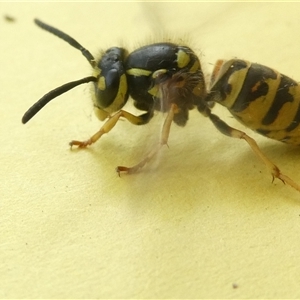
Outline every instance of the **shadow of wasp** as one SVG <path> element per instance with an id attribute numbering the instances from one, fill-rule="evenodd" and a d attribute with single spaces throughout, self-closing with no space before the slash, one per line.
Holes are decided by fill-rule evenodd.
<path id="1" fill-rule="evenodd" d="M 203 116 L 208 117 L 219 131 L 227 136 L 245 140 L 256 155 L 268 168 L 273 178 L 277 178 L 299 191 L 300 186 L 287 176 L 282 173 L 279 168 L 266 157 L 252 138 L 245 133 L 228 125 L 217 116 L 211 112 L 214 103 L 218 103 L 226 107 L 235 118 L 249 128 L 267 137 L 290 144 L 300 144 L 300 103 L 299 98 L 300 88 L 294 80 L 272 69 L 262 65 L 238 59 L 234 59 L 227 61 L 220 60 L 216 62 L 211 78 L 208 92 L 200 62 L 193 50 L 186 46 L 169 43 L 155 43 L 137 49 L 129 54 L 124 48 L 112 47 L 105 51 L 100 59 L 96 60 L 91 53 L 74 39 L 65 33 L 36 19 L 36 25 L 62 39 L 80 51 L 93 68 L 93 75 L 67 83 L 50 91 L 34 104 L 23 116 L 22 122 L 26 123 L 50 101 L 77 86 L 86 83 L 93 82 L 93 92 L 92 96 L 96 115 L 102 121 L 106 120 L 101 129 L 85 141 L 72 140 L 69 145 L 84 148 L 94 143 L 113 128 L 121 117 L 136 125 L 142 125 L 148 123 L 153 116 L 155 111 L 165 112 L 166 116 L 162 129 L 160 141 L 141 161 L 132 167 L 119 166 L 115 169 L 119 174 L 136 172 L 152 159 L 160 150 L 167 143 L 172 122 L 180 126 L 184 126 L 188 120 L 189 110 L 196 108 Z M 144 112 L 139 115 L 134 115 L 122 109 L 130 96 L 133 100 L 135 107 Z"/>

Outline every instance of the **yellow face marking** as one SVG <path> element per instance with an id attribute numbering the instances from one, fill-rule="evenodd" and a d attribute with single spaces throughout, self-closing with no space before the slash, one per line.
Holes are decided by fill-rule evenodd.
<path id="1" fill-rule="evenodd" d="M 187 66 L 190 61 L 190 55 L 185 52 L 186 51 L 180 50 L 179 50 L 177 54 L 177 64 L 179 68 L 183 68 L 183 67 Z"/>
<path id="2" fill-rule="evenodd" d="M 104 76 L 101 76 L 98 81 L 98 85 L 97 86 L 99 90 L 104 91 L 106 89 L 106 85 L 105 78 Z"/>
<path id="3" fill-rule="evenodd" d="M 97 67 L 96 66 L 93 70 L 93 76 L 96 77 L 97 77 L 101 74 L 102 70 Z"/>
<path id="4" fill-rule="evenodd" d="M 95 106 L 94 108 L 94 112 L 97 117 L 100 121 L 102 121 L 109 117 L 110 115 L 109 113 L 104 110 L 99 108 Z"/>
<path id="5" fill-rule="evenodd" d="M 109 113 L 113 113 L 117 111 L 123 107 L 124 106 L 125 96 L 127 92 L 127 81 L 126 76 L 124 73 L 120 78 L 120 82 L 118 92 L 112 104 L 109 106 L 105 108 L 105 111 Z"/>
<path id="6" fill-rule="evenodd" d="M 125 72 L 129 75 L 136 76 L 150 76 L 152 72 L 147 70 L 136 68 L 132 68 L 128 70 Z"/>

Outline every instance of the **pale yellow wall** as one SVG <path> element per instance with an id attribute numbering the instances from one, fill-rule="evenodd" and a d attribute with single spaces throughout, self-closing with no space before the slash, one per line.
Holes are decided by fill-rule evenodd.
<path id="1" fill-rule="evenodd" d="M 26 125 L 21 125 L 21 118 L 26 109 L 49 90 L 64 83 L 90 75 L 90 67 L 80 53 L 62 41 L 36 27 L 32 19 L 36 17 L 65 31 L 77 39 L 93 53 L 113 45 L 127 46 L 132 49 L 148 41 L 158 40 L 164 32 L 179 39 L 187 39 L 200 56 L 207 75 L 216 59 L 237 57 L 271 66 L 296 79 L 300 77 L 300 40 L 299 31 L 300 3 L 155 3 L 151 5 L 136 3 L 95 3 L 0 3 L 0 68 L 1 140 L 0 199 L 0 298 L 183 298 L 300 298 L 300 193 L 276 180 L 272 185 L 270 175 L 244 142 L 228 138 L 219 133 L 208 120 L 195 111 L 191 113 L 190 121 L 184 129 L 173 126 L 169 142 L 169 150 L 166 146 L 157 160 L 137 174 L 118 177 L 114 170 L 117 165 L 132 165 L 142 158 L 158 138 L 163 118 L 159 116 L 147 126 L 136 127 L 122 120 L 112 132 L 86 151 L 70 151 L 67 143 L 72 139 L 86 139 L 102 125 L 93 114 L 89 86 L 81 86 L 55 100 Z M 225 109 L 214 110 L 232 125 L 244 130 L 257 140 L 264 152 L 281 167 L 283 171 L 300 183 L 300 159 L 299 148 L 286 146 L 252 133 L 236 122 Z M 16 17 L 15 23 L 8 23 L 2 17 L 6 14 Z"/>

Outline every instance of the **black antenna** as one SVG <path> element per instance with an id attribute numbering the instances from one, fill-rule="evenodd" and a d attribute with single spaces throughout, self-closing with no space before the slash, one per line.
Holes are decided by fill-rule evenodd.
<path id="1" fill-rule="evenodd" d="M 63 85 L 52 90 L 46 94 L 40 99 L 31 107 L 30 107 L 24 115 L 22 119 L 22 123 L 25 124 L 48 103 L 53 99 L 72 89 L 77 86 L 85 83 L 92 82 L 90 81 L 96 82 L 97 78 L 93 76 L 89 76 L 76 81 L 70 82 Z"/>
<path id="2" fill-rule="evenodd" d="M 95 59 L 91 53 L 80 44 L 73 38 L 67 34 L 58 29 L 46 24 L 41 21 L 37 19 L 34 19 L 34 22 L 41 28 L 51 33 L 67 42 L 72 46 L 77 49 L 81 51 L 84 57 L 86 58 L 93 68 L 96 66 L 96 62 Z"/>

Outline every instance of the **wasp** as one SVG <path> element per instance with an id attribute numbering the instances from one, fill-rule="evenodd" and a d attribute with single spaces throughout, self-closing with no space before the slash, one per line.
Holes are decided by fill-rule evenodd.
<path id="1" fill-rule="evenodd" d="M 272 176 L 300 191 L 300 186 L 282 172 L 260 149 L 255 140 L 242 131 L 229 126 L 211 111 L 215 103 L 225 106 L 235 118 L 249 128 L 267 137 L 283 142 L 293 144 L 300 144 L 300 88 L 297 82 L 286 76 L 272 69 L 262 65 L 238 59 L 216 61 L 211 77 L 208 90 L 202 70 L 200 61 L 194 51 L 187 46 L 164 42 L 142 46 L 129 54 L 124 48 L 112 47 L 105 51 L 99 59 L 95 59 L 92 54 L 72 37 L 58 29 L 35 19 L 36 25 L 62 39 L 81 52 L 92 67 L 93 75 L 75 81 L 69 82 L 50 91 L 27 110 L 22 119 L 24 125 L 50 101 L 79 85 L 91 82 L 93 91 L 92 96 L 96 116 L 102 121 L 106 120 L 103 126 L 93 135 L 85 141 L 72 140 L 69 145 L 84 148 L 94 143 L 107 133 L 111 131 L 121 117 L 136 125 L 147 124 L 153 116 L 155 111 L 166 113 L 159 143 L 155 148 L 146 155 L 144 159 L 132 167 L 119 166 L 115 169 L 119 174 L 136 172 L 152 159 L 168 141 L 171 126 L 173 122 L 180 126 L 185 126 L 188 120 L 189 111 L 196 108 L 203 116 L 208 118 L 221 133 L 231 137 L 245 140 L 253 151 L 269 170 Z M 122 108 L 130 97 L 135 107 L 143 112 L 139 115 L 133 115 Z"/>

